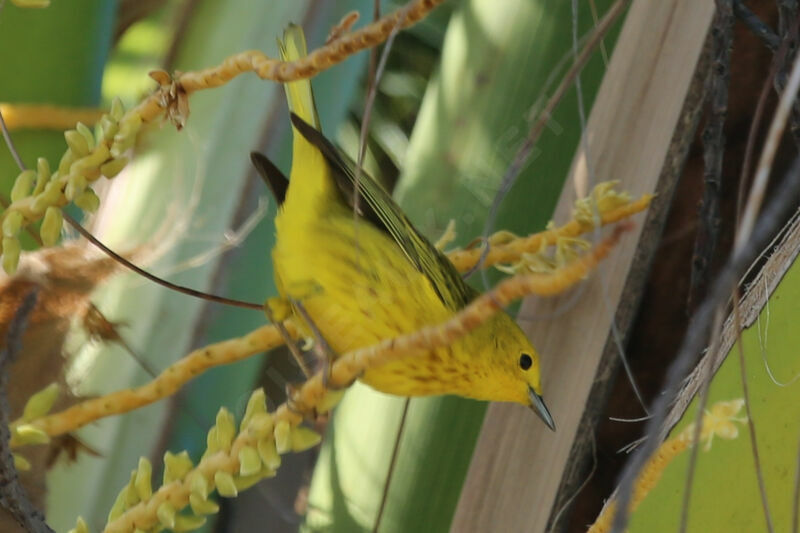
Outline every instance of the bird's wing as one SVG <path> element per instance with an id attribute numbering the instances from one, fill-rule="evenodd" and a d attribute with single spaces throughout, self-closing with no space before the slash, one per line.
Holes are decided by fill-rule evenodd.
<path id="1" fill-rule="evenodd" d="M 450 308 L 456 310 L 465 306 L 473 299 L 476 293 L 461 277 L 453 265 L 442 252 L 435 248 L 424 236 L 419 233 L 401 209 L 381 185 L 363 171 L 357 184 L 360 198 L 359 212 L 361 216 L 389 234 L 416 268 L 429 279 L 443 303 Z M 347 203 L 352 207 L 354 203 L 355 177 L 355 163 L 343 154 L 324 137 L 321 132 L 292 112 L 291 119 L 296 130 L 322 153 L 333 170 L 332 174 Z"/>

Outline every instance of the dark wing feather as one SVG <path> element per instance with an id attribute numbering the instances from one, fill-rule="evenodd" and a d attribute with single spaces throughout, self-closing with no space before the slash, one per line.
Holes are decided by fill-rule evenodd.
<path id="1" fill-rule="evenodd" d="M 382 186 L 363 171 L 358 182 L 360 199 L 359 214 L 392 237 L 416 269 L 429 279 L 442 302 L 450 308 L 455 310 L 464 307 L 474 298 L 476 291 L 466 284 L 450 261 L 423 236 L 416 229 L 400 208 Z M 355 163 L 329 142 L 320 132 L 292 112 L 291 117 L 293 125 L 305 139 L 319 149 L 331 166 L 333 176 L 347 203 L 352 206 L 354 202 L 355 178 Z"/>
<path id="2" fill-rule="evenodd" d="M 256 152 L 250 152 L 251 160 L 258 173 L 266 184 L 274 196 L 278 206 L 283 205 L 288 187 L 288 179 L 267 157 L 260 153 Z"/>

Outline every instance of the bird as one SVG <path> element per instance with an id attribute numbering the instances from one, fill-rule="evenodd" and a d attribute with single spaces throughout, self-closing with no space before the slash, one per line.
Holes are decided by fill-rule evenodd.
<path id="1" fill-rule="evenodd" d="M 380 183 L 363 170 L 356 180 L 355 164 L 323 136 L 309 78 L 285 83 L 293 134 L 291 171 L 289 180 L 266 156 L 252 151 L 251 160 L 279 204 L 275 220 L 276 241 L 271 252 L 275 282 L 287 315 L 310 337 L 317 332 L 332 357 L 449 320 L 480 294 L 467 284 L 446 256 L 418 231 Z M 376 390 L 393 395 L 411 397 L 449 394 L 485 401 L 513 402 L 530 407 L 553 432 L 556 425 L 542 397 L 540 356 L 522 330 L 506 312 L 502 311 L 449 345 L 433 349 L 418 350 L 404 357 L 365 369 L 359 379 Z M 303 28 L 290 24 L 278 44 L 283 61 L 297 60 L 307 54 Z"/>

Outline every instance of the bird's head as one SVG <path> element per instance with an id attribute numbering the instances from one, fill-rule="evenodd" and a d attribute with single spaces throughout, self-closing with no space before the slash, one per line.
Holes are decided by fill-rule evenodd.
<path id="1" fill-rule="evenodd" d="M 511 401 L 528 406 L 551 430 L 555 431 L 555 424 L 542 396 L 540 356 L 516 323 L 506 313 L 498 313 L 495 320 L 489 322 L 491 334 L 494 338 L 492 349 L 495 361 L 501 364 L 504 384 L 503 401 Z"/>

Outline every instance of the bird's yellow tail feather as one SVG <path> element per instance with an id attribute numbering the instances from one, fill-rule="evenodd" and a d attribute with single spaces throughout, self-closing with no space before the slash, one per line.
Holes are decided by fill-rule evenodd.
<path id="1" fill-rule="evenodd" d="M 296 81 L 284 83 L 290 110 L 300 117 L 304 121 L 320 130 L 320 125 L 309 78 Z M 303 30 L 300 26 L 291 23 L 284 32 L 283 39 L 278 41 L 281 59 L 285 61 L 293 61 L 306 56 L 307 52 L 306 42 Z"/>

